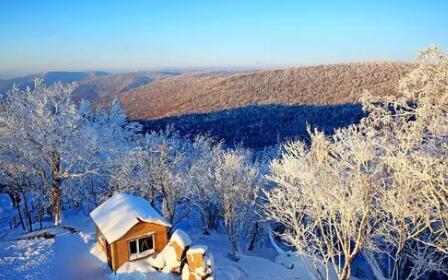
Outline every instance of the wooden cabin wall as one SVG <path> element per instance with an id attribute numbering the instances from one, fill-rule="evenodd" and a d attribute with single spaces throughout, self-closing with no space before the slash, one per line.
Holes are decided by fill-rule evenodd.
<path id="1" fill-rule="evenodd" d="M 128 241 L 155 231 L 155 239 L 154 237 L 155 245 L 155 252 L 161 252 L 168 242 L 168 232 L 167 227 L 161 225 L 143 222 L 140 222 L 133 227 L 121 238 L 112 244 L 111 248 L 112 256 L 112 268 L 116 271 L 120 266 L 129 261 L 129 248 Z"/>

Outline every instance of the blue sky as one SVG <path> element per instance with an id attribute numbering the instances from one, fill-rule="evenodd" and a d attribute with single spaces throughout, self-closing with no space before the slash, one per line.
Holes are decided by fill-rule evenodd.
<path id="1" fill-rule="evenodd" d="M 416 51 L 432 43 L 448 50 L 448 1 L 403 1 L 330 1 L 308 0 L 284 1 L 280 0 L 234 1 L 230 0 L 190 1 L 186 0 L 106 1 L 45 1 L 0 0 L 0 76 L 9 76 L 51 70 L 92 70 L 123 71 L 164 68 L 227 67 L 267 68 L 353 61 L 376 60 L 414 60 Z"/>

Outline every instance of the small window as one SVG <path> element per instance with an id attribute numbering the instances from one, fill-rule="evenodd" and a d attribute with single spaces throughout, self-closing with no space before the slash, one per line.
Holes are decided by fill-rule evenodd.
<path id="1" fill-rule="evenodd" d="M 139 250 L 140 252 L 144 252 L 145 251 L 154 249 L 153 242 L 153 237 L 151 234 L 150 236 L 140 239 L 139 240 L 139 246 L 140 244 Z"/>
<path id="2" fill-rule="evenodd" d="M 154 234 L 152 234 L 133 240 L 129 241 L 129 246 L 130 260 L 134 260 L 137 259 L 142 258 L 149 255 L 155 251 L 154 246 Z"/>
<path id="3" fill-rule="evenodd" d="M 130 254 L 136 254 L 137 252 L 137 241 L 135 240 L 131 241 L 130 241 L 129 245 L 130 249 Z"/>

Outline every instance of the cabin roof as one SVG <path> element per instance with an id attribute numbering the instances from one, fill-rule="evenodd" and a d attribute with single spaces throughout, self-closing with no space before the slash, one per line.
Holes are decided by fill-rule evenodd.
<path id="1" fill-rule="evenodd" d="M 162 225 L 168 227 L 172 226 L 150 205 L 149 201 L 142 198 L 123 193 L 117 193 L 100 205 L 90 213 L 90 215 L 106 239 L 109 244 L 113 243 L 119 239 L 124 235 L 135 225 L 140 221 Z"/>

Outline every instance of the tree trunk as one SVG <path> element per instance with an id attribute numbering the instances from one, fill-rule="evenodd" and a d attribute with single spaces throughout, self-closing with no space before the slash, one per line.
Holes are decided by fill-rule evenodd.
<path id="1" fill-rule="evenodd" d="M 150 198 L 149 196 L 150 204 L 153 208 L 154 207 L 155 199 L 155 192 L 154 188 L 151 188 L 150 191 Z"/>
<path id="2" fill-rule="evenodd" d="M 238 241 L 231 237 L 229 239 L 231 244 L 232 254 L 232 260 L 237 261 L 239 261 L 240 257 L 239 258 Z"/>
<path id="3" fill-rule="evenodd" d="M 214 230 L 218 229 L 220 218 L 219 212 L 216 206 L 211 203 L 210 202 L 207 208 L 208 208 L 208 226 L 209 230 Z"/>
<path id="4" fill-rule="evenodd" d="M 239 261 L 240 257 L 239 258 L 239 253 L 237 247 L 238 247 L 237 242 L 236 240 L 232 240 L 231 242 L 232 252 L 232 256 L 234 261 Z"/>
<path id="5" fill-rule="evenodd" d="M 60 210 L 61 204 L 61 192 L 60 188 L 56 182 L 55 182 L 51 188 L 52 200 L 52 209 L 54 220 L 54 225 L 56 226 L 60 224 L 61 222 L 61 212 L 60 214 L 61 208 Z"/>
<path id="6" fill-rule="evenodd" d="M 403 259 L 403 251 L 401 248 L 396 254 L 395 261 L 394 259 L 394 264 L 392 272 L 392 279 L 397 279 L 397 280 L 401 279 L 402 265 L 401 266 Z"/>
<path id="7" fill-rule="evenodd" d="M 38 209 L 38 217 L 40 229 L 44 228 L 43 227 L 42 220 L 43 222 L 44 210 L 42 209 Z"/>
<path id="8" fill-rule="evenodd" d="M 60 180 L 59 176 L 60 172 L 60 157 L 58 152 L 57 151 L 53 151 L 52 156 L 52 184 L 51 188 L 52 204 L 52 210 L 54 218 L 54 225 L 56 226 L 60 224 L 61 222 L 61 197 Z"/>
<path id="9" fill-rule="evenodd" d="M 401 255 L 403 256 L 399 258 L 402 260 L 400 261 L 398 273 L 397 277 L 400 277 L 396 279 L 400 279 L 405 277 L 405 270 L 406 272 L 408 258 L 406 254 L 405 253 Z"/>
<path id="10" fill-rule="evenodd" d="M 89 181 L 90 183 L 92 196 L 93 198 L 93 205 L 94 203 L 93 207 L 90 207 L 89 205 L 89 212 L 90 212 L 98 206 L 98 200 L 96 192 L 94 187 L 95 185 L 95 183 L 91 177 Z M 91 208 L 93 209 L 90 209 Z"/>
<path id="11" fill-rule="evenodd" d="M 33 231 L 32 223 L 32 219 L 30 211 L 28 205 L 28 201 L 25 193 L 22 193 L 23 198 L 24 202 L 25 215 L 26 215 L 28 222 L 28 231 L 31 232 Z"/>
<path id="12" fill-rule="evenodd" d="M 205 205 L 202 205 L 200 211 L 201 218 L 202 234 L 205 235 L 209 235 L 209 216 Z"/>
<path id="13" fill-rule="evenodd" d="M 247 248 L 248 251 L 254 250 L 256 247 L 258 234 L 259 228 L 259 223 L 257 222 L 256 221 L 252 227 L 252 229 L 250 232 L 250 237 L 249 242 Z"/>
<path id="14" fill-rule="evenodd" d="M 341 273 L 339 276 L 339 279 L 342 280 L 346 280 L 350 279 L 351 275 L 351 260 L 347 260 L 345 264 Z"/>
<path id="15" fill-rule="evenodd" d="M 227 221 L 227 223 L 225 220 L 226 225 L 226 229 L 229 242 L 230 243 L 232 252 L 231 253 L 231 259 L 235 261 L 239 261 L 240 257 L 239 256 L 238 239 L 234 230 L 234 226 L 232 222 Z"/>
<path id="16" fill-rule="evenodd" d="M 20 223 L 22 227 L 23 231 L 26 231 L 26 229 L 23 218 L 21 213 L 20 206 L 21 205 L 17 205 L 16 208 L 17 209 L 20 222 Z"/>
<path id="17" fill-rule="evenodd" d="M 8 192 L 8 194 L 13 204 L 13 205 L 17 210 L 21 226 L 22 226 L 23 231 L 26 231 L 26 227 L 25 226 L 20 208 L 20 203 L 21 199 L 19 194 L 11 192 Z"/>
<path id="18" fill-rule="evenodd" d="M 163 202 L 164 206 L 164 213 L 166 218 L 170 224 L 172 224 L 174 220 L 174 211 L 169 204 L 168 199 L 165 197 Z"/>

